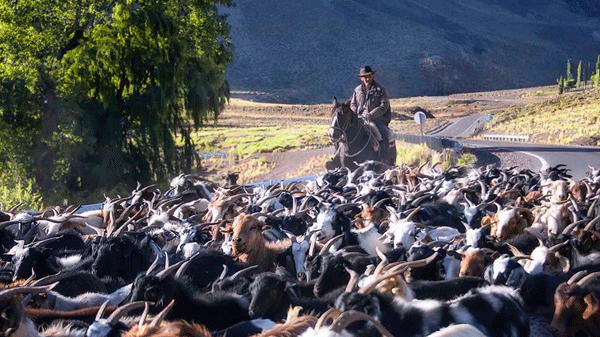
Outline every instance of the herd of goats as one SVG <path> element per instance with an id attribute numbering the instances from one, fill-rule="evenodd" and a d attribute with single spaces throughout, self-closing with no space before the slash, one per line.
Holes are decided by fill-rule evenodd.
<path id="1" fill-rule="evenodd" d="M 107 197 L 100 210 L 78 212 L 78 207 L 48 207 L 40 212 L 18 211 L 19 205 L 0 212 L 2 263 L 0 271 L 0 336 L 138 336 L 467 336 L 471 337 L 540 336 L 600 336 L 600 170 L 590 167 L 586 177 L 575 182 L 564 164 L 535 171 L 516 168 L 412 167 L 405 165 L 386 167 L 376 162 L 366 162 L 353 172 L 341 167 L 305 182 L 247 185 L 237 184 L 237 173 L 228 173 L 219 185 L 193 175 L 180 175 L 172 180 L 170 189 L 163 192 L 154 185 L 136 188 L 128 197 Z"/>

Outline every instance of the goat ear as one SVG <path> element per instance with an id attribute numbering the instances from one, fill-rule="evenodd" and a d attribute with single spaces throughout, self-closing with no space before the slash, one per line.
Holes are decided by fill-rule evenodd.
<path id="1" fill-rule="evenodd" d="M 15 310 L 15 309 L 12 305 L 9 305 L 1 312 L 0 316 L 0 320 L 2 320 L 2 327 L 7 331 L 14 331 L 18 329 L 21 321 L 23 313 L 19 310 Z"/>
<path id="2" fill-rule="evenodd" d="M 232 226 L 228 226 L 226 227 L 220 227 L 219 230 L 221 233 L 226 234 L 232 234 L 233 232 L 233 228 Z"/>
<path id="3" fill-rule="evenodd" d="M 587 306 L 582 316 L 585 320 L 589 319 L 592 315 L 597 314 L 600 310 L 600 304 L 598 299 L 593 291 L 590 291 L 584 298 L 584 300 L 587 305 Z"/>

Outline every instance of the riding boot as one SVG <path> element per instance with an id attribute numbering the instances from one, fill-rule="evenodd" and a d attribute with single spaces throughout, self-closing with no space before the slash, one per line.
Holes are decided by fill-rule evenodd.
<path id="1" fill-rule="evenodd" d="M 376 125 L 381 135 L 381 140 L 379 146 L 379 153 L 380 161 L 385 162 L 386 162 L 388 157 L 389 157 L 389 136 L 385 124 L 380 123 L 376 123 Z"/>

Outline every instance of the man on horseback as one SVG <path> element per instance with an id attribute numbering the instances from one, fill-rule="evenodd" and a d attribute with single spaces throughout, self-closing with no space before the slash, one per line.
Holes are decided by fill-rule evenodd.
<path id="1" fill-rule="evenodd" d="M 384 162 L 389 154 L 389 143 L 388 126 L 391 120 L 391 110 L 389 100 L 386 89 L 380 84 L 374 80 L 374 72 L 370 66 L 364 66 L 359 69 L 359 76 L 362 83 L 354 89 L 350 104 L 350 108 L 356 113 L 364 118 L 365 121 L 374 123 L 380 135 L 379 144 L 378 143 L 380 157 Z"/>
<path id="2" fill-rule="evenodd" d="M 374 72 L 370 66 L 362 66 L 358 73 L 362 83 L 354 89 L 351 99 L 344 103 L 339 103 L 334 97 L 332 117 L 327 135 L 336 148 L 333 158 L 325 163 L 325 167 L 329 170 L 342 166 L 350 168 L 355 168 L 357 164 L 370 160 L 380 161 L 388 165 L 394 165 L 396 158 L 395 144 L 389 142 L 390 138 L 387 127 L 391 120 L 391 110 L 386 89 L 374 80 Z M 361 120 L 365 123 L 357 122 Z"/>

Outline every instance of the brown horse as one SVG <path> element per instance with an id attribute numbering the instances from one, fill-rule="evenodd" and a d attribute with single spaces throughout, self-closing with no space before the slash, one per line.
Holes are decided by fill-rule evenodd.
<path id="1" fill-rule="evenodd" d="M 396 157 L 396 149 L 395 144 L 389 148 L 388 154 L 387 158 L 381 158 L 380 152 L 374 149 L 375 136 L 363 119 L 350 109 L 349 102 L 340 103 L 334 98 L 331 116 L 331 120 L 327 134 L 330 141 L 335 144 L 336 152 L 333 160 L 326 165 L 328 170 L 337 167 L 346 167 L 351 170 L 355 170 L 358 164 L 371 160 L 378 161 L 390 166 L 395 165 Z M 387 144 L 379 144 L 380 148 Z"/>

